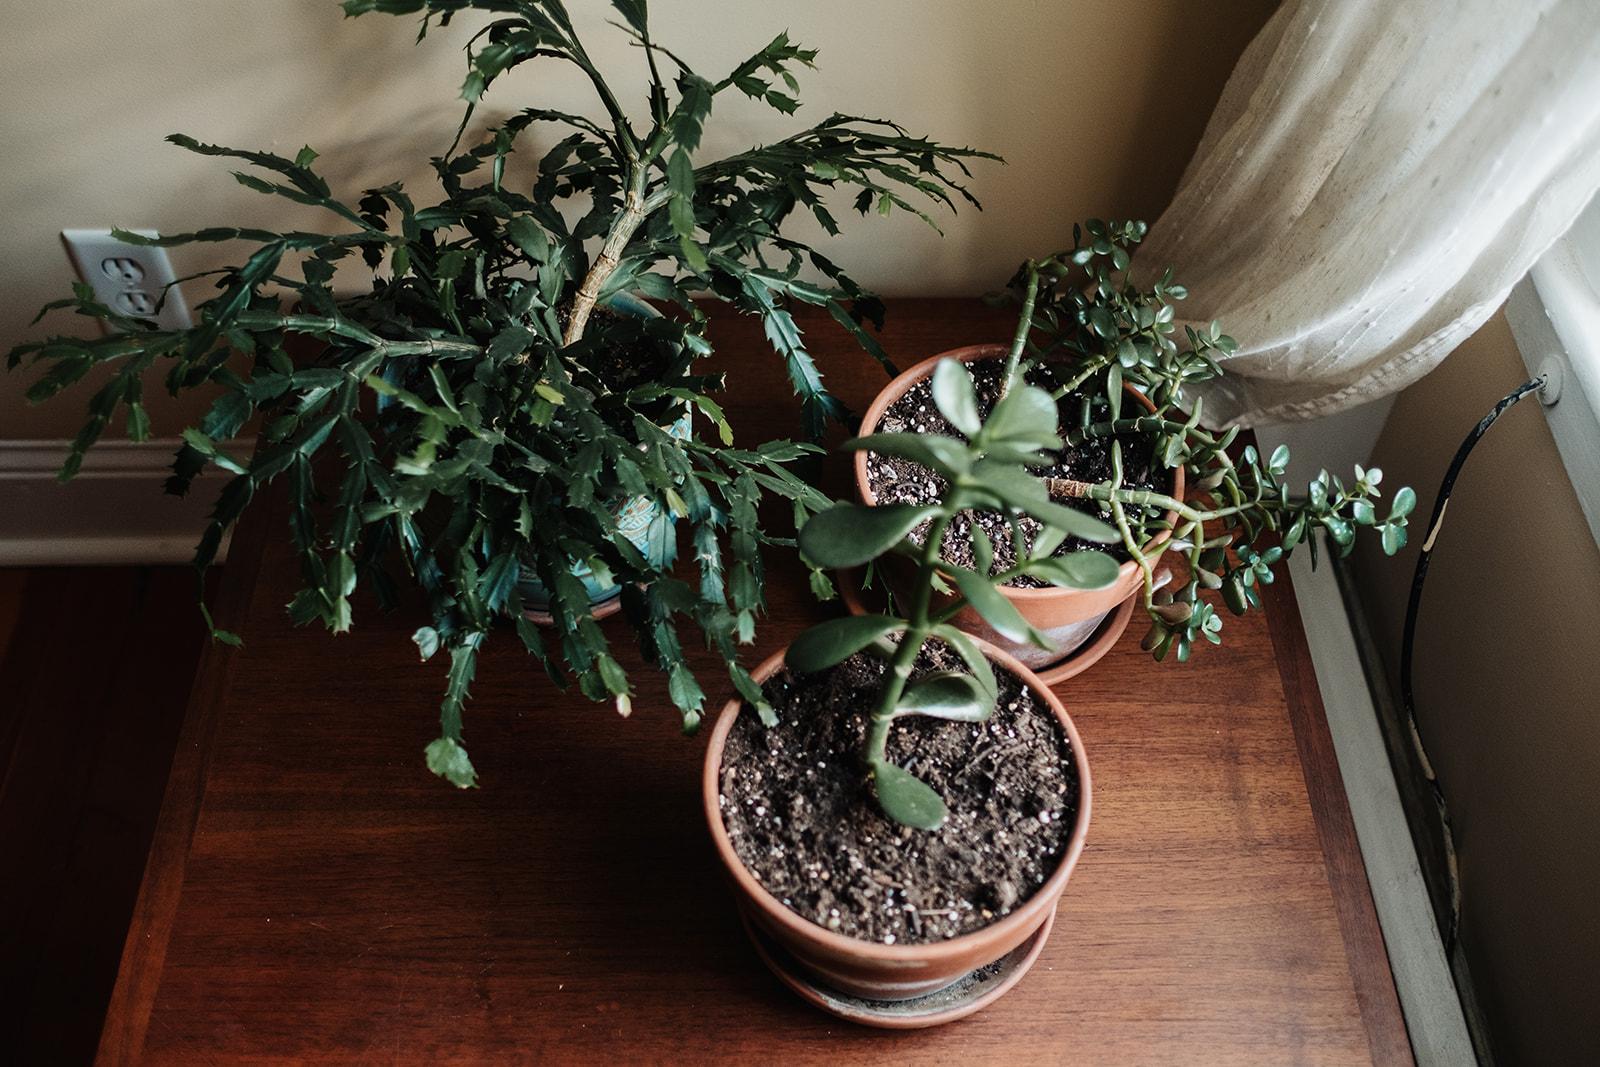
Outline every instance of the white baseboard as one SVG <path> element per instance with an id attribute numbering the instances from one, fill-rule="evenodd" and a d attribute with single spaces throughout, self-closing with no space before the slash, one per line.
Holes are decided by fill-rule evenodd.
<path id="1" fill-rule="evenodd" d="M 1450 965 L 1441 940 L 1384 741 L 1375 705 L 1330 557 L 1315 571 L 1304 547 L 1288 561 L 1305 632 L 1403 1015 L 1417 1067 L 1453 1067 L 1477 1062 Z M 1359 424 L 1335 441 L 1326 427 L 1298 424 L 1290 427 L 1270 426 L 1257 429 L 1258 444 L 1268 456 L 1281 443 L 1342 474 L 1355 462 L 1366 463 L 1378 429 L 1364 440 Z M 1328 437 L 1327 448 L 1303 447 L 1318 434 Z M 1305 485 L 1311 473 L 1287 484 Z"/>
<path id="2" fill-rule="evenodd" d="M 175 564 L 188 563 L 206 526 L 215 489 L 221 485 L 222 474 L 208 471 L 185 498 L 173 497 L 161 491 L 180 440 L 165 439 L 139 443 L 112 439 L 94 446 L 77 477 L 63 485 L 54 479 L 69 453 L 70 442 L 62 440 L 0 440 L 0 566 Z M 248 456 L 253 442 L 232 440 L 225 445 L 232 456 Z M 218 561 L 226 557 L 226 539 L 218 553 Z"/>

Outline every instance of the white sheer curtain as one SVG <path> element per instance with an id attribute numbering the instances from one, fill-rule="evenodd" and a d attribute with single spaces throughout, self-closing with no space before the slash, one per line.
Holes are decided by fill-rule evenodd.
<path id="1" fill-rule="evenodd" d="M 1532 263 L 1571 223 L 1600 184 L 1600 0 L 1287 0 L 1240 59 L 1168 211 L 1153 225 L 1135 263 L 1145 273 L 1171 263 L 1191 294 L 1178 308 L 1190 322 L 1218 320 L 1241 345 L 1223 380 L 1204 392 L 1206 422 L 1250 425 L 1320 417 L 1396 391 L 1425 374 L 1495 311 Z"/>

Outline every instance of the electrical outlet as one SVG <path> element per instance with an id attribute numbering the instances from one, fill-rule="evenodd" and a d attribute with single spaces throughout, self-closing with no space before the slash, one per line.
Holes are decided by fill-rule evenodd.
<path id="1" fill-rule="evenodd" d="M 175 277 L 166 249 L 156 246 L 127 244 L 116 239 L 109 230 L 70 229 L 62 231 L 61 237 L 80 278 L 93 287 L 99 300 L 124 315 L 153 320 L 164 329 L 186 329 L 193 323 L 181 291 L 174 285 Z M 133 231 L 142 236 L 156 236 L 149 231 Z"/>

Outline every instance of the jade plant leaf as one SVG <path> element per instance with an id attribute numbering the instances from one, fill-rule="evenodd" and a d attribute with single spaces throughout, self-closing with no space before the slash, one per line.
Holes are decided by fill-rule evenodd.
<path id="1" fill-rule="evenodd" d="M 1054 503 L 1040 480 L 1017 466 L 992 455 L 974 465 L 972 480 L 976 483 L 967 490 L 980 499 L 986 498 L 994 508 L 1012 508 L 1033 516 L 1045 524 L 1047 528 L 1097 543 L 1112 543 L 1120 540 L 1117 531 L 1108 524 L 1085 513 Z"/>
<path id="2" fill-rule="evenodd" d="M 971 533 L 971 537 L 975 571 L 980 574 L 991 574 L 993 569 L 994 551 L 992 540 L 981 525 L 974 524 Z"/>
<path id="3" fill-rule="evenodd" d="M 803 553 L 816 565 L 827 568 L 847 568 L 865 564 L 893 548 L 916 526 L 935 512 L 935 508 L 911 505 L 870 506 L 859 504 L 839 504 L 814 516 L 801 531 L 799 545 Z"/>
<path id="4" fill-rule="evenodd" d="M 1409 516 L 1416 506 L 1417 500 L 1415 491 L 1408 486 L 1403 488 L 1396 493 L 1389 512 L 1388 521 L 1392 523 Z"/>
<path id="5" fill-rule="evenodd" d="M 974 681 L 991 704 L 998 699 L 998 686 L 992 667 L 980 648 L 970 635 L 950 624 L 940 624 L 933 628 L 932 633 L 956 651 L 968 668 Z"/>
<path id="6" fill-rule="evenodd" d="M 1385 525 L 1382 529 L 1382 546 L 1385 553 L 1392 556 L 1402 548 L 1407 543 L 1407 532 L 1405 527 L 1401 525 Z"/>
<path id="7" fill-rule="evenodd" d="M 1026 446 L 1038 449 L 1054 449 L 1060 447 L 1060 439 L 1056 436 L 1057 410 L 1055 401 L 1043 390 L 1031 387 L 1023 387 L 1012 390 L 996 404 L 985 425 L 985 440 Z"/>
<path id="8" fill-rule="evenodd" d="M 917 714 L 954 721 L 977 722 L 987 720 L 992 713 L 994 702 L 992 697 L 987 697 L 980 684 L 971 675 L 954 672 L 939 672 L 923 679 L 909 687 L 895 708 L 895 715 Z"/>
<path id="9" fill-rule="evenodd" d="M 972 464 L 967 448 L 960 442 L 946 436 L 902 433 L 885 433 L 869 435 L 846 442 L 842 447 L 847 450 L 868 451 L 906 459 L 951 478 L 970 472 Z"/>
<path id="10" fill-rule="evenodd" d="M 933 789 L 902 768 L 885 761 L 875 761 L 871 765 L 877 788 L 879 802 L 885 813 L 900 823 L 918 829 L 933 830 L 942 825 L 948 810 L 943 801 Z"/>
<path id="11" fill-rule="evenodd" d="M 1104 522 L 1082 512 L 1051 502 L 1028 507 L 1028 512 L 1049 527 L 1056 528 L 1087 541 L 1105 544 L 1116 543 L 1120 538 L 1115 528 Z"/>
<path id="12" fill-rule="evenodd" d="M 1005 639 L 1013 641 L 1032 641 L 1036 639 L 1035 632 L 1018 610 L 986 577 L 961 568 L 950 568 L 962 594 L 973 608 Z"/>
<path id="13" fill-rule="evenodd" d="M 986 459 L 975 464 L 973 472 L 974 480 L 981 484 L 981 491 L 990 494 L 1005 506 L 1031 513 L 1037 507 L 1048 506 L 1050 501 L 1048 492 L 1040 480 L 1023 469 L 1013 464 Z"/>
<path id="14" fill-rule="evenodd" d="M 958 360 L 946 359 L 937 365 L 932 376 L 931 387 L 933 397 L 939 409 L 960 432 L 970 437 L 975 436 L 985 425 L 978 411 L 976 396 L 968 371 Z"/>
<path id="15" fill-rule="evenodd" d="M 1116 581 L 1121 565 L 1110 556 L 1101 552 L 1085 551 L 1030 561 L 1026 566 L 1026 573 L 1061 587 L 1086 590 L 1107 588 Z"/>
<path id="16" fill-rule="evenodd" d="M 789 646 L 785 658 L 790 668 L 807 673 L 826 669 L 884 638 L 905 628 L 905 623 L 901 620 L 881 615 L 852 615 L 823 622 L 801 633 Z"/>

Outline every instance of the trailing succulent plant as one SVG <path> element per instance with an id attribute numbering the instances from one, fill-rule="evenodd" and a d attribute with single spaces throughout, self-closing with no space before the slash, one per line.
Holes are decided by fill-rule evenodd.
<path id="1" fill-rule="evenodd" d="M 950 621 L 969 603 L 1004 638 L 1051 646 L 996 588 L 1022 575 L 1067 588 L 1100 589 L 1114 582 L 1120 565 L 1105 553 L 1087 550 L 1055 557 L 1050 551 L 1071 535 L 1102 544 L 1117 541 L 1118 530 L 1092 517 L 1052 502 L 1043 480 L 1030 472 L 1058 447 L 1056 405 L 1045 391 L 1025 384 L 1013 389 L 982 418 L 969 372 L 958 360 L 943 360 L 931 378 L 935 404 L 965 438 L 912 433 L 878 433 L 852 439 L 842 447 L 904 457 L 941 474 L 949 488 L 936 503 L 881 505 L 841 503 L 814 515 L 800 531 L 799 546 L 812 565 L 837 569 L 861 566 L 894 551 L 908 555 L 917 569 L 900 615 L 864 614 L 831 619 L 800 634 L 786 652 L 786 665 L 801 672 L 821 671 L 863 651 L 884 659 L 889 666 L 871 712 L 862 758 L 884 812 L 904 825 L 937 829 L 948 812 L 934 789 L 888 759 L 885 746 L 894 720 L 918 714 L 957 721 L 984 721 L 992 713 L 998 693 L 993 671 L 976 642 Z M 975 526 L 975 566 L 970 569 L 945 562 L 938 553 L 946 526 L 967 508 L 1004 514 L 1019 563 L 999 570 L 992 566 L 995 554 L 987 534 Z M 912 680 L 917 659 L 931 641 L 952 648 L 968 669 L 935 671 Z M 934 607 L 933 591 L 952 583 L 959 596 L 941 608 Z M 1023 518 L 1035 520 L 1031 554 Z M 758 702 L 757 707 L 769 725 L 773 712 Z"/>
<path id="2" fill-rule="evenodd" d="M 471 8 L 494 15 L 469 45 L 463 120 L 449 151 L 431 161 L 443 198 L 422 205 L 397 183 L 365 190 L 353 205 L 334 196 L 307 147 L 292 159 L 170 137 L 179 147 L 249 165 L 236 179 L 251 189 L 329 212 L 328 233 L 214 228 L 150 239 L 117 231 L 129 243 L 241 242 L 251 249 L 242 264 L 221 270 L 193 328 L 170 331 L 97 302 L 88 286 L 51 305 L 99 320 L 115 331 L 92 339 L 62 336 L 14 348 L 7 361 L 47 367 L 27 393 L 34 402 L 52 397 L 102 364 L 112 367 L 60 476 L 69 479 L 120 407 L 133 440 L 152 434 L 142 400 L 144 375 L 164 361 L 169 392 L 220 386 L 221 394 L 178 452 L 168 489 L 181 494 L 207 465 L 229 472 L 194 561 L 203 570 L 243 509 L 268 482 L 284 475 L 304 585 L 288 609 L 294 621 L 347 630 L 356 584 L 367 579 L 385 608 L 397 603 L 396 563 L 408 570 L 427 596 L 433 619 L 414 637 L 424 659 L 443 651 L 450 661 L 439 738 L 427 750 L 428 766 L 463 788 L 477 778 L 462 741 L 462 710 L 481 644 L 504 616 L 555 681 L 628 711 L 632 686 L 595 621 L 576 564 L 621 587 L 621 602 L 646 657 L 668 673 L 670 696 L 692 730 L 704 696 L 687 663 L 676 623 L 691 619 L 720 652 L 741 692 L 758 692 L 737 659 L 762 607 L 761 547 L 791 541 L 763 529 L 756 511 L 764 492 L 792 501 L 797 520 L 826 502 L 784 466 L 814 447 L 784 442 L 739 450 L 713 396 L 722 379 L 695 371 L 710 348 L 693 294 L 707 291 L 760 318 L 798 393 L 804 434 L 814 439 L 843 409 L 823 386 L 786 306 L 795 301 L 822 306 L 887 366 L 863 321 L 878 319 L 882 305 L 823 255 L 780 229 L 798 209 L 835 234 L 828 193 L 848 189 L 861 212 L 922 211 L 912 201 L 955 207 L 969 159 L 994 157 L 909 136 L 892 123 L 835 115 L 782 141 L 705 163 L 695 159 L 714 100 L 729 90 L 793 113 L 796 72 L 816 56 L 780 36 L 718 81 L 700 75 L 652 39 L 644 0 L 611 0 L 618 24 L 649 62 L 642 120 L 630 119 L 558 0 L 345 0 L 346 16 L 422 14 L 422 35 Z M 505 72 L 533 60 L 576 67 L 600 104 L 593 118 L 531 106 L 485 129 L 472 120 L 485 91 Z M 671 549 L 654 559 L 617 531 L 612 507 L 620 497 L 642 497 L 689 526 L 697 580 L 673 575 Z M 532 573 L 550 592 L 553 627 L 543 632 L 523 618 L 519 578 Z M 550 129 L 532 185 L 515 186 L 506 165 L 515 152 Z M 676 307 L 676 318 L 595 312 L 630 291 Z M 710 423 L 719 439 L 671 437 L 666 428 L 690 411 Z M 246 459 L 223 446 L 260 416 L 260 447 Z M 342 296 L 334 276 L 354 263 L 361 292 Z"/>
<path id="3" fill-rule="evenodd" d="M 1044 384 L 1060 407 L 1062 441 L 1070 450 L 1093 438 L 1111 439 L 1112 477 L 1095 485 L 1051 478 L 1052 495 L 1094 499 L 1119 531 L 1122 547 L 1142 570 L 1144 604 L 1152 624 L 1142 646 L 1159 660 L 1175 649 L 1179 662 L 1187 659 L 1197 638 L 1219 643 L 1222 619 L 1199 593 L 1219 589 L 1224 603 L 1235 615 L 1260 606 L 1257 584 L 1273 581 L 1271 567 L 1303 541 L 1317 559 L 1316 529 L 1323 528 L 1342 556 L 1350 550 L 1358 527 L 1373 527 L 1389 555 L 1403 546 L 1416 494 L 1408 487 L 1398 490 L 1385 516 L 1377 508 L 1381 470 L 1356 468 L 1352 484 L 1322 471 L 1303 497 L 1292 497 L 1282 480 L 1290 455 L 1285 446 L 1264 459 L 1253 445 L 1233 450 L 1238 427 L 1216 433 L 1202 428 L 1202 397 L 1185 410 L 1185 387 L 1223 374 L 1219 361 L 1238 347 L 1214 320 L 1204 331 L 1185 326 L 1181 341 L 1175 338 L 1175 302 L 1187 296 L 1170 268 L 1149 288 L 1140 288 L 1129 275 L 1131 250 L 1147 233 L 1144 222 L 1090 222 L 1074 228 L 1073 247 L 1042 260 L 1023 263 L 1009 292 L 1022 305 L 1003 380 L 1015 383 L 1025 374 Z M 1112 438 L 1127 433 L 1151 435 L 1158 466 L 1186 470 L 1188 499 L 1124 485 L 1121 445 Z M 1190 573 L 1177 588 L 1158 584 L 1155 561 L 1169 548 L 1183 555 Z M 1156 410 L 1125 410 L 1123 383 L 1137 387 Z M 1166 525 L 1168 512 L 1177 512 L 1169 542 L 1145 548 Z"/>

